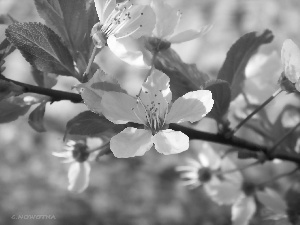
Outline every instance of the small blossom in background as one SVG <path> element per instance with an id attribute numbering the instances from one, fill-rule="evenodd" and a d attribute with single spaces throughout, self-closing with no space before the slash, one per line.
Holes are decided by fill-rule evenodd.
<path id="1" fill-rule="evenodd" d="M 77 141 L 69 140 L 66 144 L 65 149 L 64 147 L 65 152 L 53 152 L 53 156 L 65 158 L 66 159 L 61 162 L 66 163 L 70 163 L 68 174 L 69 183 L 68 190 L 71 191 L 79 193 L 83 192 L 88 186 L 89 182 L 89 178 L 90 170 L 91 170 L 90 165 L 87 161 L 90 155 L 88 148 L 85 142 L 81 141 Z"/>
<path id="2" fill-rule="evenodd" d="M 181 177 L 183 180 L 183 184 L 191 187 L 195 188 L 202 185 L 205 191 L 211 199 L 221 205 L 224 204 L 230 204 L 234 203 L 241 193 L 241 187 L 243 179 L 241 173 L 237 169 L 234 163 L 228 158 L 221 158 L 212 148 L 209 144 L 205 143 L 201 144 L 198 142 L 200 146 L 199 149 L 198 159 L 193 159 L 191 158 L 187 159 L 187 165 L 177 167 L 176 170 L 181 173 Z"/>
<path id="3" fill-rule="evenodd" d="M 282 76 L 279 81 L 284 90 L 291 91 L 293 91 L 293 89 L 287 80 L 291 82 L 293 84 L 297 91 L 300 91 L 300 50 L 296 44 L 290 39 L 288 39 L 284 41 L 281 52 L 281 59 L 283 67 L 283 72 Z"/>
<path id="4" fill-rule="evenodd" d="M 154 143 L 156 151 L 166 155 L 179 153 L 188 149 L 189 145 L 189 137 L 181 132 L 168 129 L 168 124 L 173 123 L 179 123 L 187 121 L 194 122 L 198 121 L 204 117 L 212 108 L 214 103 L 211 92 L 207 90 L 201 90 L 190 92 L 179 98 L 172 104 L 172 94 L 169 87 L 170 80 L 168 76 L 157 70 L 153 70 L 142 87 L 140 94 L 135 98 L 127 94 L 118 92 L 105 92 L 102 98 L 102 113 L 107 119 L 116 124 L 124 124 L 131 122 L 144 125 L 144 129 L 140 129 L 129 127 L 113 137 L 110 142 L 110 148 L 114 155 L 119 158 L 124 158 L 144 155 L 147 151 L 151 149 Z"/>
<path id="5" fill-rule="evenodd" d="M 281 196 L 275 191 L 267 187 L 263 189 L 258 189 L 252 184 L 245 182 L 243 185 L 243 191 L 237 200 L 232 206 L 231 211 L 231 219 L 233 225 L 247 225 L 256 212 L 258 207 L 256 202 L 258 202 L 268 209 L 273 211 L 273 213 L 286 216 L 287 205 Z"/>
<path id="6" fill-rule="evenodd" d="M 117 4 L 115 0 L 94 0 L 97 12 L 100 22 L 94 25 L 91 34 L 95 44 L 99 49 L 107 45 L 116 56 L 125 62 L 131 65 L 142 68 L 150 68 L 144 60 L 143 54 L 140 49 L 138 43 L 134 40 L 144 35 L 150 35 L 155 25 L 155 20 L 156 18 L 154 13 L 150 6 L 134 4 L 129 0 Z"/>

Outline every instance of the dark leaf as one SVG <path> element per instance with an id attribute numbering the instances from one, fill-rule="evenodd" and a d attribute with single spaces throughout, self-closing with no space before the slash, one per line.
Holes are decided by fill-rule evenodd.
<path id="1" fill-rule="evenodd" d="M 45 21 L 47 26 L 48 26 L 56 32 L 64 41 L 70 45 L 70 41 L 65 25 L 64 20 L 63 13 L 61 9 L 60 4 L 58 0 L 34 0 L 37 10 L 41 18 L 42 17 Z M 73 1 L 69 1 L 67 2 L 71 2 Z"/>
<path id="2" fill-rule="evenodd" d="M 35 109 L 30 113 L 28 122 L 31 127 L 38 132 L 45 132 L 46 130 L 44 126 L 43 119 L 44 118 L 46 103 L 48 102 L 43 102 Z"/>
<path id="3" fill-rule="evenodd" d="M 229 85 L 227 81 L 221 80 L 211 80 L 207 82 L 206 81 L 205 88 L 203 89 L 210 90 L 212 93 L 212 97 L 214 101 L 214 105 L 212 109 L 208 115 L 207 116 L 215 119 L 220 122 L 221 121 L 227 121 L 226 117 L 225 119 L 224 117 L 227 113 L 231 100 L 231 90 Z"/>
<path id="4" fill-rule="evenodd" d="M 86 34 L 88 33 L 88 37 L 90 31 L 88 31 L 86 4 L 86 2 L 82 0 L 75 0 L 69 1 L 63 0 L 59 0 L 61 10 L 63 15 L 65 27 L 66 27 L 69 37 L 70 38 L 75 49 L 78 49 L 79 47 L 82 43 Z"/>
<path id="5" fill-rule="evenodd" d="M 43 72 L 40 71 L 33 67 L 32 70 L 32 74 L 35 81 L 39 86 L 47 88 L 51 88 L 56 85 L 57 81 L 57 75 L 49 73 Z"/>
<path id="6" fill-rule="evenodd" d="M 17 119 L 18 117 L 23 115 L 26 114 L 30 107 L 30 105 L 20 105 L 12 101 L 10 100 L 12 99 L 5 99 L 7 100 L 2 100 L 0 103 L 0 123 L 6 123 L 11 122 Z"/>
<path id="7" fill-rule="evenodd" d="M 220 70 L 217 78 L 227 81 L 230 84 L 232 91 L 231 99 L 234 100 L 238 96 L 241 91 L 243 87 L 243 83 L 245 79 L 245 69 L 248 62 L 254 53 L 255 54 L 259 47 L 263 44 L 269 43 L 273 40 L 274 36 L 270 30 L 266 30 L 260 34 L 256 32 L 247 33 L 243 36 L 235 43 L 232 46 L 228 52 L 224 64 Z"/>
<path id="8" fill-rule="evenodd" d="M 79 114 L 68 122 L 66 126 L 66 130 L 65 137 L 69 134 L 74 135 L 79 135 L 94 136 L 104 132 L 114 127 L 116 125 L 109 121 L 105 118 L 106 117 L 100 116 L 90 111 L 86 111 Z"/>
<path id="9" fill-rule="evenodd" d="M 0 44 L 0 64 L 1 66 L 1 62 L 5 59 L 4 58 L 7 56 L 15 50 L 15 47 L 5 38 Z"/>
<path id="10" fill-rule="evenodd" d="M 8 98 L 12 96 L 16 96 L 24 93 L 24 88 L 11 82 L 5 81 L 6 80 L 1 80 L 1 77 L 0 80 L 0 101 L 1 101 Z"/>
<path id="11" fill-rule="evenodd" d="M 298 179 L 287 192 L 285 198 L 286 201 L 288 206 L 288 210 L 287 210 L 290 222 L 295 225 L 298 225 L 300 222 L 300 183 Z"/>
<path id="12" fill-rule="evenodd" d="M 203 89 L 205 82 L 209 80 L 208 75 L 198 70 L 195 64 L 187 64 L 182 61 L 177 53 L 173 49 L 169 48 L 169 49 L 159 52 L 155 61 L 155 68 L 167 74 L 170 78 L 170 85 L 173 96 L 173 100 L 175 100 L 188 92 Z"/>
<path id="13" fill-rule="evenodd" d="M 19 21 L 17 21 L 12 17 L 8 14 L 4 15 L 0 15 L 0 24 L 10 25 L 10 24 L 18 22 Z"/>
<path id="14" fill-rule="evenodd" d="M 68 50 L 61 41 L 61 40 L 51 29 L 40 23 L 16 23 L 9 26 L 6 31 L 6 35 L 9 41 L 13 43 L 21 52 L 25 59 L 39 70 L 43 72 L 55 73 L 61 75 L 73 76 L 77 76 L 73 64 L 73 59 Z"/>

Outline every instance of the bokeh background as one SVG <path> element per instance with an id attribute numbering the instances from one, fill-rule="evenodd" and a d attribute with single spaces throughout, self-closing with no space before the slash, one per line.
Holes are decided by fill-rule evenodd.
<path id="1" fill-rule="evenodd" d="M 98 162 L 92 163 L 91 184 L 83 194 L 75 194 L 67 191 L 67 173 L 68 165 L 63 164 L 50 154 L 55 151 L 60 151 L 63 147 L 63 134 L 67 121 L 86 109 L 85 105 L 62 101 L 47 105 L 45 119 L 46 133 L 38 133 L 32 130 L 27 122 L 28 114 L 13 122 L 0 125 L 0 224 L 79 224 L 146 225 L 155 224 L 159 225 L 194 224 L 210 225 L 217 224 L 230 224 L 230 207 L 220 207 L 206 196 L 201 189 L 190 190 L 182 186 L 174 169 L 178 165 L 183 165 L 185 157 L 196 154 L 200 149 L 196 147 L 185 153 L 173 156 L 163 156 L 153 151 L 144 156 L 131 159 L 117 159 L 112 156 L 105 156 Z M 275 38 L 272 43 L 260 49 L 247 68 L 248 81 L 246 86 L 258 102 L 267 98 L 276 88 L 276 82 L 280 74 L 280 51 L 283 40 L 290 38 L 300 45 L 300 2 L 296 0 L 200 0 L 166 0 L 169 4 L 182 11 L 183 15 L 178 30 L 189 28 L 196 29 L 207 24 L 213 24 L 213 29 L 205 36 L 196 40 L 172 46 L 186 63 L 196 63 L 199 69 L 215 77 L 224 60 L 229 47 L 243 34 L 253 31 L 261 31 L 267 28 L 273 31 Z M 0 0 L 0 14 L 9 14 L 19 21 L 26 22 L 32 21 L 43 22 L 35 9 L 33 0 Z M 20 52 L 16 51 L 7 58 L 5 74 L 9 78 L 34 84 L 29 64 L 21 57 Z M 129 82 L 129 78 L 143 72 L 133 71 L 120 62 L 118 66 L 111 67 L 116 60 L 110 53 L 98 56 L 100 64 L 108 71 L 115 74 L 127 74 L 123 80 L 125 86 L 134 92 L 136 88 Z M 269 176 L 289 169 L 291 165 L 287 163 L 276 167 L 269 165 L 259 168 L 261 180 Z M 12 220 L 11 215 L 54 215 L 56 220 Z M 269 107 L 275 107 L 270 116 L 274 122 L 283 104 L 288 101 L 300 104 L 295 99 L 283 97 Z M 61 77 L 58 84 L 53 88 L 70 91 L 72 86 L 77 83 L 76 79 Z M 207 118 L 197 125 L 202 129 L 214 131 L 214 123 Z M 4 39 L 5 26 L 0 24 L 0 42 Z M 214 145 L 220 151 L 226 147 Z M 253 170 L 252 175 L 257 177 L 257 170 Z M 232 107 L 233 111 L 240 103 L 236 103 Z M 288 188 L 282 185 L 281 190 Z M 241 132 L 241 136 L 246 134 Z"/>

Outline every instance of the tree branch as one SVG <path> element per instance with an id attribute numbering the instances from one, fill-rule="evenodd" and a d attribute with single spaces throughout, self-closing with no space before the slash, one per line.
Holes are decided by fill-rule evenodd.
<path id="1" fill-rule="evenodd" d="M 80 95 L 74 93 L 56 90 L 42 87 L 28 84 L 24 83 L 9 79 L 3 76 L 0 76 L 0 79 L 10 82 L 11 82 L 24 88 L 24 92 L 27 93 L 35 93 L 48 96 L 51 97 L 51 101 L 53 102 L 55 101 L 68 100 L 74 103 L 78 103 L 82 102 L 82 99 Z"/>
<path id="2" fill-rule="evenodd" d="M 245 140 L 234 136 L 226 138 L 226 137 L 220 134 L 217 134 L 200 131 L 195 130 L 191 128 L 186 127 L 176 124 L 170 124 L 170 128 L 176 131 L 180 131 L 187 135 L 191 139 L 196 139 L 211 142 L 237 147 L 242 149 L 246 149 L 250 151 L 259 152 L 263 152 L 270 161 L 276 158 L 293 162 L 300 164 L 300 154 L 295 153 L 291 152 L 276 151 L 272 152 L 269 148 Z M 52 101 L 68 100 L 74 103 L 79 103 L 83 101 L 81 95 L 73 93 L 62 91 L 45 88 L 28 84 L 23 83 L 6 78 L 7 77 L 0 76 L 0 80 L 1 79 L 11 82 L 25 88 L 25 92 L 29 92 L 34 93 L 45 95 L 51 97 Z"/>

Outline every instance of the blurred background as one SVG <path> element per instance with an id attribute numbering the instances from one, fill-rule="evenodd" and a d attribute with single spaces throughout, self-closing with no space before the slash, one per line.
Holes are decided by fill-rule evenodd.
<path id="1" fill-rule="evenodd" d="M 109 156 L 102 157 L 98 163 L 92 163 L 91 181 L 87 190 L 82 194 L 75 194 L 67 191 L 67 175 L 68 165 L 61 163 L 59 159 L 52 156 L 52 152 L 61 150 L 64 146 L 63 134 L 67 121 L 88 108 L 84 105 L 63 101 L 47 104 L 45 119 L 46 133 L 38 133 L 32 130 L 28 124 L 28 113 L 12 123 L 0 124 L 0 224 L 78 224 L 148 225 L 152 224 L 171 225 L 181 224 L 194 225 L 230 224 L 230 207 L 220 207 L 206 196 L 201 189 L 190 190 L 180 184 L 177 173 L 173 170 L 175 166 L 184 164 L 184 158 L 200 150 L 196 148 L 184 153 L 172 156 L 163 156 L 153 151 L 148 153 L 143 157 L 122 160 Z M 279 1 L 275 0 L 188 0 L 165 0 L 173 7 L 182 11 L 183 15 L 178 30 L 190 28 L 196 29 L 207 24 L 213 24 L 213 29 L 203 37 L 192 41 L 172 46 L 186 63 L 195 63 L 199 69 L 215 78 L 231 45 L 243 34 L 253 31 L 262 31 L 267 28 L 273 31 L 275 38 L 272 43 L 261 48 L 257 56 L 253 57 L 247 68 L 247 75 L 249 79 L 246 84 L 247 91 L 259 102 L 264 100 L 277 89 L 276 83 L 280 74 L 280 51 L 283 40 L 290 38 L 300 46 L 300 2 L 296 0 Z M 0 0 L 0 14 L 9 14 L 20 22 L 44 22 L 39 17 L 32 0 Z M 29 64 L 24 60 L 19 52 L 17 50 L 7 58 L 4 75 L 12 79 L 28 83 L 33 83 Z M 133 72 L 120 62 L 120 67 L 109 67 L 117 59 L 105 57 L 110 54 L 99 56 L 104 68 L 116 74 L 126 70 L 129 77 Z M 272 174 L 290 169 L 290 164 L 283 164 L 275 169 L 269 165 L 259 169 L 262 180 Z M 12 215 L 54 215 L 56 220 L 11 220 Z M 78 83 L 75 79 L 60 77 L 55 89 L 71 91 L 71 87 Z M 288 101 L 298 103 L 294 98 L 281 98 L 269 107 L 275 107 L 270 117 L 275 120 L 281 106 Z M 206 130 L 214 130 L 214 123 L 205 118 L 198 126 Z M 0 24 L 0 42 L 4 39 L 5 26 Z M 218 150 L 228 147 L 213 145 Z M 126 79 L 124 81 L 124 86 L 130 87 Z M 232 106 L 233 110 L 241 103 L 237 103 Z"/>

